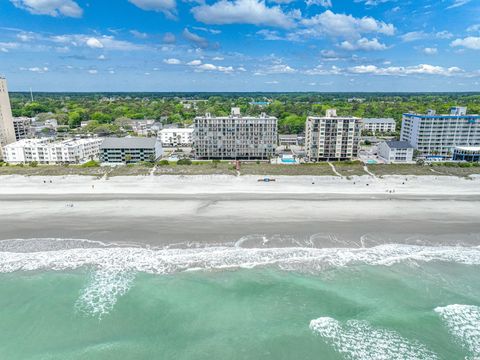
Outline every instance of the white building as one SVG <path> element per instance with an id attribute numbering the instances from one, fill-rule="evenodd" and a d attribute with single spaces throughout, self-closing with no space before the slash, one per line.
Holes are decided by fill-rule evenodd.
<path id="1" fill-rule="evenodd" d="M 232 112 L 230 116 L 218 117 L 212 117 L 209 113 L 204 116 L 195 118 L 195 124 L 193 140 L 193 147 L 198 158 L 209 159 L 268 159 L 274 156 L 277 142 L 277 118 L 263 114 L 258 117 L 241 115 L 238 108 L 232 108 Z"/>
<path id="2" fill-rule="evenodd" d="M 306 157 L 311 161 L 348 160 L 357 157 L 360 139 L 361 123 L 361 119 L 356 117 L 337 116 L 335 109 L 326 110 L 326 116 L 322 117 L 314 116 L 307 117 L 306 124 L 305 147 Z"/>
<path id="3" fill-rule="evenodd" d="M 362 120 L 363 124 L 363 129 L 375 133 L 391 133 L 395 132 L 396 126 L 395 120 L 392 118 L 365 118 Z"/>
<path id="4" fill-rule="evenodd" d="M 79 164 L 99 157 L 100 146 L 103 140 L 102 138 L 89 138 L 85 139 L 71 139 L 58 142 L 52 142 L 47 139 L 25 139 L 9 144 L 3 148 L 6 162 L 14 164 L 36 162 L 40 164 L 62 164 L 66 163 L 73 164 Z"/>
<path id="5" fill-rule="evenodd" d="M 0 158 L 2 158 L 2 147 L 6 145 L 16 141 L 14 128 L 13 123 L 13 119 L 9 97 L 6 79 L 0 76 Z"/>
<path id="6" fill-rule="evenodd" d="M 173 147 L 182 146 L 189 147 L 192 145 L 194 128 L 167 128 L 161 130 L 159 134 L 160 139 L 164 147 Z"/>
<path id="7" fill-rule="evenodd" d="M 413 156 L 414 148 L 408 142 L 404 141 L 387 141 L 379 143 L 378 148 L 378 155 L 382 158 L 388 163 L 407 163 L 413 161 Z"/>
<path id="8" fill-rule="evenodd" d="M 409 142 L 413 147 L 419 151 L 422 156 L 435 155 L 445 157 L 450 157 L 455 147 L 460 146 L 480 146 L 480 115 L 467 115 L 467 108 L 463 107 L 453 107 L 450 114 L 437 114 L 432 109 L 426 114 L 403 114 L 401 134 L 401 140 Z"/>

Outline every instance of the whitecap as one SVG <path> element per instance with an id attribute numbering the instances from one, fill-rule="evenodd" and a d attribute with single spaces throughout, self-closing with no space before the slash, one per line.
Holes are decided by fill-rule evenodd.
<path id="1" fill-rule="evenodd" d="M 443 307 L 438 307 L 433 310 L 439 314 L 439 315 L 452 335 L 464 348 L 470 352 L 474 359 L 479 358 L 480 356 L 480 307 L 471 305 L 464 305 L 454 304 Z"/>
<path id="2" fill-rule="evenodd" d="M 394 331 L 374 327 L 364 321 L 350 320 L 343 324 L 333 318 L 327 317 L 321 317 L 310 322 L 310 329 L 319 335 L 338 352 L 342 354 L 348 360 L 413 360 L 429 360 L 438 359 L 435 354 L 422 344 L 414 340 L 410 341 Z"/>

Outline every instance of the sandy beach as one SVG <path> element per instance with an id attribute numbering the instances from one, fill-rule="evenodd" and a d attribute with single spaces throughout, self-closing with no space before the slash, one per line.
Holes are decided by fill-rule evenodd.
<path id="1" fill-rule="evenodd" d="M 85 177 L 31 177 L 9 176 L 0 178 L 0 239 L 33 238 L 69 238 L 97 240 L 122 244 L 141 244 L 184 247 L 211 244 L 226 244 L 253 247 L 309 246 L 318 247 L 364 247 L 387 243 L 480 245 L 480 178 L 467 179 L 444 177 L 387 177 L 383 178 L 361 177 L 346 179 L 323 177 L 277 177 L 275 182 L 265 183 L 257 181 L 259 177 L 207 176 L 177 177 L 173 176 L 96 179 Z"/>

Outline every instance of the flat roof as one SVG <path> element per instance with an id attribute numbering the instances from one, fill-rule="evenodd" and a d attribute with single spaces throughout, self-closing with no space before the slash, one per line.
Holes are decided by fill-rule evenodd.
<path id="1" fill-rule="evenodd" d="M 102 149 L 122 149 L 126 148 L 133 149 L 150 149 L 155 147 L 157 140 L 156 138 L 129 137 L 120 138 L 116 137 L 106 137 L 100 147 Z"/>
<path id="2" fill-rule="evenodd" d="M 465 151 L 469 151 L 480 152 L 480 146 L 458 146 L 454 148 L 456 149 L 455 150 Z"/>
<path id="3" fill-rule="evenodd" d="M 395 120 L 392 118 L 363 118 L 363 122 L 366 123 L 395 123 Z"/>
<path id="4" fill-rule="evenodd" d="M 476 114 L 459 115 L 443 114 L 439 114 L 431 115 L 425 114 L 407 113 L 402 114 L 405 116 L 409 116 L 425 118 L 445 118 L 443 117 L 450 118 L 480 118 L 480 115 Z"/>
<path id="5" fill-rule="evenodd" d="M 413 146 L 409 143 L 406 141 L 385 141 L 386 144 L 391 148 L 403 148 L 401 149 L 408 148 L 413 148 Z"/>

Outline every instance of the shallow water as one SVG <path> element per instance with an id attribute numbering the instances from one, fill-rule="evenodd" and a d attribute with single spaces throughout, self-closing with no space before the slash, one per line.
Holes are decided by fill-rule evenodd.
<path id="1" fill-rule="evenodd" d="M 147 249 L 135 247 L 112 247 L 93 242 L 53 240 L 0 242 L 0 359 L 372 359 L 479 359 L 480 352 L 480 247 L 420 247 L 405 245 L 394 245 L 365 249 L 315 249 L 307 248 L 251 249 L 224 247 L 189 249 Z"/>

